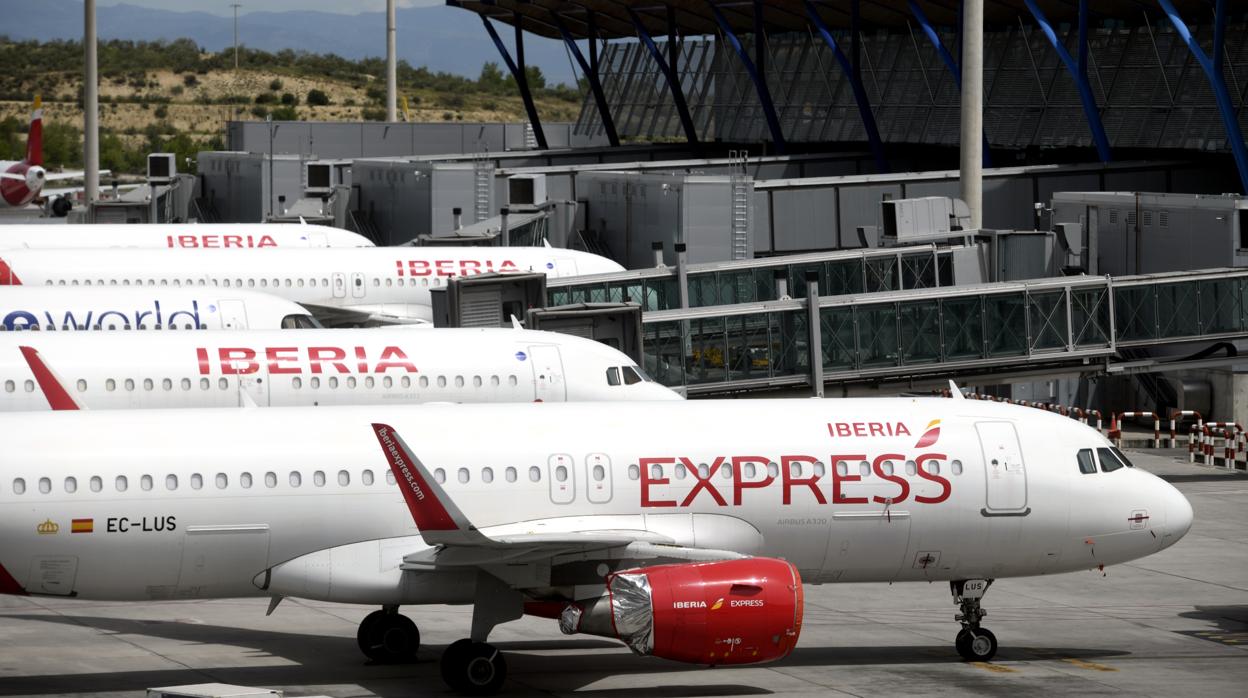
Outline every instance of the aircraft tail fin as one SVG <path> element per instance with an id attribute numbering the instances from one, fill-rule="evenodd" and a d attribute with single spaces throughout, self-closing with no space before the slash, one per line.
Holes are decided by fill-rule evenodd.
<path id="1" fill-rule="evenodd" d="M 44 361 L 35 348 L 27 346 L 20 346 L 19 348 L 52 410 L 56 411 L 75 410 L 85 409 L 67 390 L 60 379 Z"/>
<path id="2" fill-rule="evenodd" d="M 960 387 L 950 378 L 949 383 L 950 396 L 955 399 L 965 399 Z"/>
<path id="3" fill-rule="evenodd" d="M 422 536 L 428 544 L 462 544 L 481 545 L 492 543 L 473 526 L 432 476 L 429 471 L 392 427 L 386 424 L 372 423 L 372 428 L 397 482 L 414 521 Z"/>
<path id="4" fill-rule="evenodd" d="M 25 161 L 28 165 L 43 165 L 42 144 L 42 118 L 43 114 L 41 96 L 35 95 L 33 110 L 28 133 Z"/>

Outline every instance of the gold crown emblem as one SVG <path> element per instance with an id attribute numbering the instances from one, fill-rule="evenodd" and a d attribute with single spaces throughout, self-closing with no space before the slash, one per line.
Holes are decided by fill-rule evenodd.
<path id="1" fill-rule="evenodd" d="M 59 525 L 49 519 L 44 522 L 37 525 L 37 532 L 40 534 L 55 534 L 59 532 Z"/>

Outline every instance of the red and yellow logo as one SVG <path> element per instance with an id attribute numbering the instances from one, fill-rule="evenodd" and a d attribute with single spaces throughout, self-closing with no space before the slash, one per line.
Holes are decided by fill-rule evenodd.
<path id="1" fill-rule="evenodd" d="M 85 519 L 72 519 L 71 526 L 71 533 L 93 533 L 93 518 L 87 518 Z"/>
<path id="2" fill-rule="evenodd" d="M 928 447 L 936 443 L 940 435 L 940 419 L 933 419 L 926 427 L 924 432 L 917 442 L 914 448 L 923 448 Z"/>

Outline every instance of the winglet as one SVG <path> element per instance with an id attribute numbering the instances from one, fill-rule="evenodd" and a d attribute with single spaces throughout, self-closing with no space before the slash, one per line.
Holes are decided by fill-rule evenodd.
<path id="1" fill-rule="evenodd" d="M 18 346 L 50 406 L 53 411 L 70 410 L 80 410 L 84 409 L 68 392 L 57 377 L 42 359 L 37 350 L 28 346 Z"/>
<path id="2" fill-rule="evenodd" d="M 450 499 L 420 460 L 413 456 L 410 448 L 391 426 L 373 422 L 372 427 L 384 454 L 400 488 L 416 526 L 427 543 L 436 544 L 458 543 L 463 544 L 480 544 L 489 542 L 487 538 L 479 533 Z"/>
<path id="3" fill-rule="evenodd" d="M 948 382 L 949 382 L 950 396 L 954 399 L 961 400 L 965 398 L 961 390 L 951 378 Z"/>

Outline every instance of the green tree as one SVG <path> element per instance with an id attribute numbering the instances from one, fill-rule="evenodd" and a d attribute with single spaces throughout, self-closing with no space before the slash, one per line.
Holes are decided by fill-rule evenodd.
<path id="1" fill-rule="evenodd" d="M 297 96 L 291 93 L 287 92 L 282 95 L 280 100 L 282 105 L 291 106 L 295 106 L 300 102 Z"/>
<path id="2" fill-rule="evenodd" d="M 319 89 L 313 89 L 308 92 L 306 100 L 308 105 L 313 106 L 327 106 L 331 104 L 331 100 L 325 92 Z"/>

